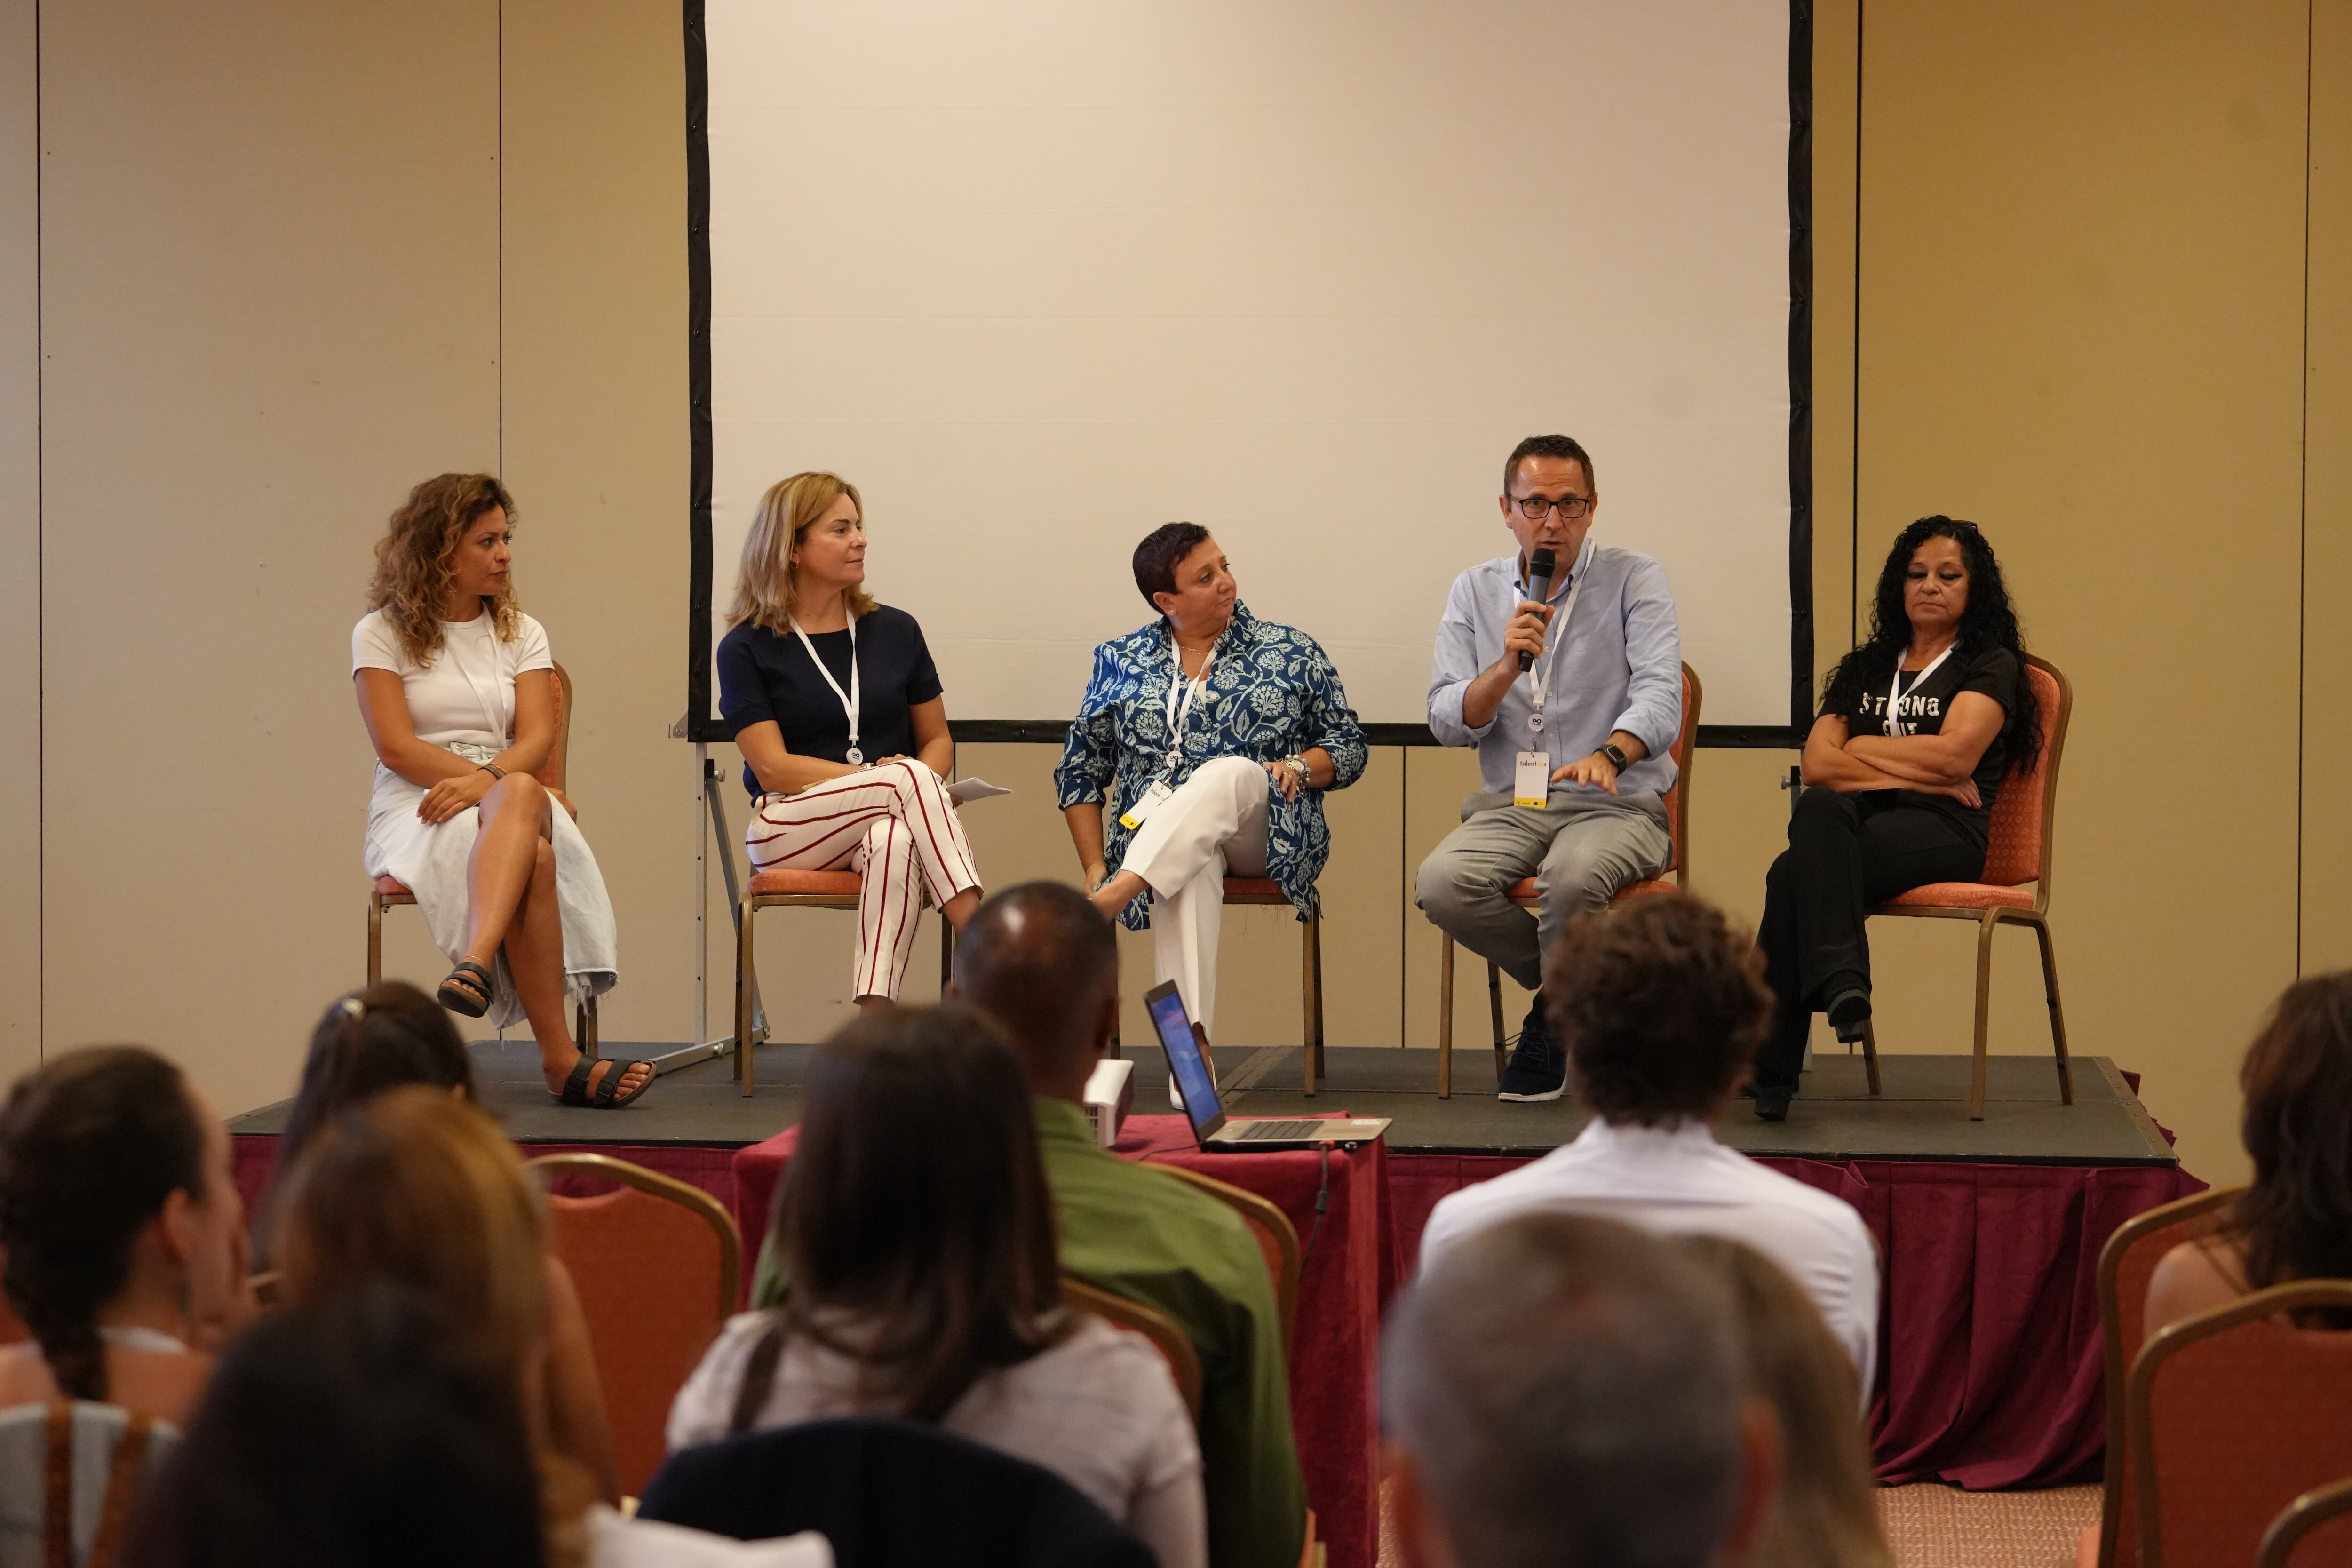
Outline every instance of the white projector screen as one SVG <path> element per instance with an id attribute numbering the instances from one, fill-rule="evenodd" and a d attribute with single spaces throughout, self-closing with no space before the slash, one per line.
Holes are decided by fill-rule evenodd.
<path id="1" fill-rule="evenodd" d="M 1780 0 L 688 0 L 696 485 L 689 713 L 698 738 L 721 738 L 711 661 L 754 502 L 768 484 L 799 469 L 830 468 L 857 483 L 866 500 L 870 591 L 923 623 L 960 734 L 1042 737 L 1076 710 L 1094 644 L 1150 618 L 1129 567 L 1134 543 L 1165 521 L 1199 521 L 1224 546 L 1252 609 L 1309 631 L 1332 655 L 1360 717 L 1395 741 L 1423 721 L 1433 630 L 1455 575 L 1512 548 L 1496 507 L 1506 454 L 1527 434 L 1567 432 L 1594 454 L 1598 538 L 1657 555 L 1671 579 L 1712 742 L 1788 743 L 1810 687 L 1804 12 Z"/>

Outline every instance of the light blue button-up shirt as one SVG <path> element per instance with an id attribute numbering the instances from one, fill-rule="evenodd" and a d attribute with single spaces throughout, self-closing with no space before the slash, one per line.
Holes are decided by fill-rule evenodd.
<path id="1" fill-rule="evenodd" d="M 1650 752 L 1617 780 L 1619 795 L 1667 790 L 1676 776 L 1669 752 L 1681 725 L 1681 660 L 1675 608 L 1664 572 L 1655 558 L 1595 542 L 1584 570 L 1587 580 L 1563 633 L 1558 615 L 1574 586 L 1565 575 L 1552 592 L 1553 626 L 1542 660 L 1549 668 L 1543 731 L 1531 731 L 1530 674 L 1518 675 L 1487 724 L 1472 728 L 1463 719 L 1466 687 L 1502 657 L 1504 634 L 1517 604 L 1528 596 L 1514 554 L 1472 567 L 1455 580 L 1436 635 L 1427 721 L 1440 744 L 1478 748 L 1484 791 L 1507 797 L 1514 794 L 1516 756 L 1521 751 L 1548 751 L 1554 769 L 1591 753 L 1616 730 L 1640 737 Z M 1551 794 L 1603 793 L 1596 787 L 1554 783 Z"/>

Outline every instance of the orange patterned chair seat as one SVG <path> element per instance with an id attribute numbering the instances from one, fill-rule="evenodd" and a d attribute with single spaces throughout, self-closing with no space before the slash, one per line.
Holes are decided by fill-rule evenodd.
<path id="1" fill-rule="evenodd" d="M 752 896 L 832 896 L 856 898 L 861 893 L 862 877 L 855 871 L 814 871 L 782 868 L 757 870 L 748 880 L 748 893 Z"/>
<path id="2" fill-rule="evenodd" d="M 1952 908 L 1979 910 L 1997 908 L 2032 909 L 2034 897 L 2023 888 L 1969 882 L 1928 883 L 1896 895 L 1877 908 Z"/>
<path id="3" fill-rule="evenodd" d="M 1682 890 L 1675 882 L 1654 879 L 1636 881 L 1620 889 L 1612 901 L 1649 895 L 1673 893 Z M 1507 893 L 1507 899 L 1516 905 L 1531 909 L 1538 906 L 1540 901 L 1535 878 L 1525 878 L 1513 884 Z"/>
<path id="4" fill-rule="evenodd" d="M 1223 879 L 1223 898 L 1230 902 L 1288 902 L 1287 896 L 1275 880 L 1269 878 L 1228 877 Z"/>
<path id="5" fill-rule="evenodd" d="M 375 878 L 373 886 L 375 892 L 388 900 L 413 900 L 414 896 L 412 890 L 395 878 L 387 875 Z"/>

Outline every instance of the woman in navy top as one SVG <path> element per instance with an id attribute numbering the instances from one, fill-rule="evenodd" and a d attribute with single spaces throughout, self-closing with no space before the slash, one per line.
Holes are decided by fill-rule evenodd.
<path id="1" fill-rule="evenodd" d="M 866 543 L 858 490 L 835 474 L 804 471 L 769 488 L 745 542 L 729 631 L 717 650 L 721 713 L 746 761 L 745 783 L 758 802 L 745 840 L 753 870 L 855 870 L 863 876 L 853 997 L 866 1009 L 895 1000 L 905 973 L 923 902 L 932 903 L 960 931 L 981 898 L 976 865 L 942 779 L 955 764 L 940 684 L 917 622 L 903 612 L 878 604 L 864 592 Z"/>

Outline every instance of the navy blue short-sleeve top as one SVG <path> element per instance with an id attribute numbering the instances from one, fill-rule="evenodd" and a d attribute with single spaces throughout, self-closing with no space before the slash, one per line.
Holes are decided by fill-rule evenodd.
<path id="1" fill-rule="evenodd" d="M 732 628 L 719 642 L 716 660 L 720 687 L 720 713 L 731 737 L 761 721 L 776 721 L 788 752 L 845 763 L 850 735 L 843 700 L 817 670 L 798 636 L 747 622 Z M 941 696 L 943 688 L 918 622 L 904 611 L 879 605 L 856 623 L 856 655 L 860 706 L 859 748 L 866 762 L 916 752 L 910 709 Z M 809 634 L 809 640 L 845 693 L 850 687 L 851 635 L 845 630 Z M 742 774 L 747 788 L 755 798 L 763 792 L 748 763 Z"/>

